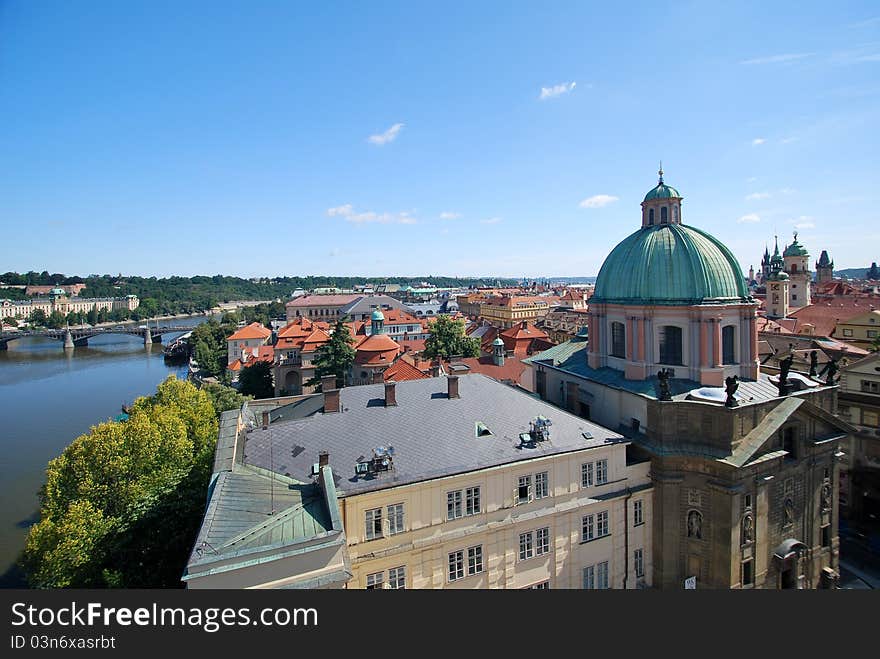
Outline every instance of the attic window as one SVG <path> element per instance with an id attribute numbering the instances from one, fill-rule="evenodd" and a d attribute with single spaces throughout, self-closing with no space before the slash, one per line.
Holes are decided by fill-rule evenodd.
<path id="1" fill-rule="evenodd" d="M 475 425 L 475 436 L 478 438 L 483 437 L 490 436 L 493 434 L 486 425 L 482 422 L 478 421 Z"/>

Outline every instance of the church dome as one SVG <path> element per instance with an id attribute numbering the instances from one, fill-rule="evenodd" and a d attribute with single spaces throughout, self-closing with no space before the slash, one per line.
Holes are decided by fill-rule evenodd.
<path id="1" fill-rule="evenodd" d="M 385 319 L 384 315 L 379 309 L 376 309 L 372 312 L 371 316 L 371 320 L 378 321 L 384 321 Z"/>
<path id="2" fill-rule="evenodd" d="M 591 303 L 613 303 L 637 305 L 680 305 L 685 306 L 699 304 L 752 302 L 740 266 L 729 249 L 711 235 L 696 228 L 680 224 L 663 224 L 644 227 L 627 237 L 612 250 L 600 269 Z M 669 187 L 661 184 L 648 193 L 649 196 L 662 187 Z M 676 195 L 674 188 L 668 188 Z"/>
<path id="3" fill-rule="evenodd" d="M 784 249 L 783 256 L 788 257 L 797 256 L 799 257 L 808 256 L 808 253 L 805 247 L 798 242 L 796 233 L 795 232 L 793 242 Z"/>
<path id="4" fill-rule="evenodd" d="M 662 182 L 662 177 L 660 183 L 654 188 L 647 193 L 644 199 L 645 202 L 658 199 L 682 198 L 680 194 L 674 187 L 669 186 Z"/>

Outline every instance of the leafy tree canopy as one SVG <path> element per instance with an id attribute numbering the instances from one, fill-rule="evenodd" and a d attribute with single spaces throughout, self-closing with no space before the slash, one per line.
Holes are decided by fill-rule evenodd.
<path id="1" fill-rule="evenodd" d="M 353 363 L 356 355 L 353 345 L 354 341 L 345 322 L 347 318 L 341 318 L 336 321 L 330 340 L 318 349 L 314 360 L 315 370 L 315 376 L 306 384 L 310 386 L 319 385 L 321 377 L 328 375 L 335 375 L 337 379 L 337 386 L 344 386 L 346 373 Z"/>
<path id="2" fill-rule="evenodd" d="M 263 361 L 258 361 L 242 368 L 239 377 L 239 391 L 244 395 L 251 396 L 257 399 L 274 397 L 274 391 L 272 367 L 271 363 Z"/>
<path id="3" fill-rule="evenodd" d="M 446 359 L 452 356 L 473 357 L 479 357 L 480 351 L 479 339 L 467 337 L 465 333 L 465 325 L 464 321 L 440 315 L 430 325 L 430 335 L 426 340 L 424 354 L 430 358 L 440 357 Z"/>

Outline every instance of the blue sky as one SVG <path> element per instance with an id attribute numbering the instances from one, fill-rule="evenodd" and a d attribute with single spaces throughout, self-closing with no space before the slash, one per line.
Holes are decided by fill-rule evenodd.
<path id="1" fill-rule="evenodd" d="M 4 229 L 0 270 L 46 270 L 70 273 L 292 275 L 300 274 L 564 276 L 595 275 L 611 248 L 639 226 L 641 198 L 654 184 L 661 157 L 668 183 L 682 191 L 684 221 L 707 230 L 729 245 L 747 270 L 776 232 L 784 242 L 795 228 L 814 257 L 827 248 L 837 267 L 860 267 L 880 259 L 880 138 L 880 6 L 876 2 L 462 3 L 147 2 L 0 0 L 0 224 Z"/>

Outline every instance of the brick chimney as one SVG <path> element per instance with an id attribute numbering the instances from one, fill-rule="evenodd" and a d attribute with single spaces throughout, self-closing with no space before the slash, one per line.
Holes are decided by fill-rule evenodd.
<path id="1" fill-rule="evenodd" d="M 383 372 L 379 371 L 373 371 L 372 376 L 372 384 L 380 384 L 384 382 L 384 377 Z"/>
<path id="2" fill-rule="evenodd" d="M 448 399 L 456 399 L 460 397 L 459 392 L 459 377 L 455 375 L 450 375 L 447 377 L 448 393 Z"/>
<path id="3" fill-rule="evenodd" d="M 336 387 L 336 375 L 326 375 L 321 377 L 320 382 L 322 391 L 326 391 L 338 388 Z"/>
<path id="4" fill-rule="evenodd" d="M 333 388 L 335 389 L 323 390 L 324 401 L 324 405 L 323 409 L 324 413 L 335 413 L 340 411 L 340 390 Z"/>
<path id="5" fill-rule="evenodd" d="M 396 395 L 396 383 L 393 379 L 385 383 L 385 407 L 393 406 L 397 406 Z"/>
<path id="6" fill-rule="evenodd" d="M 325 466 L 329 465 L 329 452 L 325 451 L 320 451 L 318 455 L 318 464 L 319 468 Z"/>
<path id="7" fill-rule="evenodd" d="M 263 429 L 267 429 L 270 423 L 270 418 L 269 411 L 263 411 L 262 414 L 262 425 Z"/>

